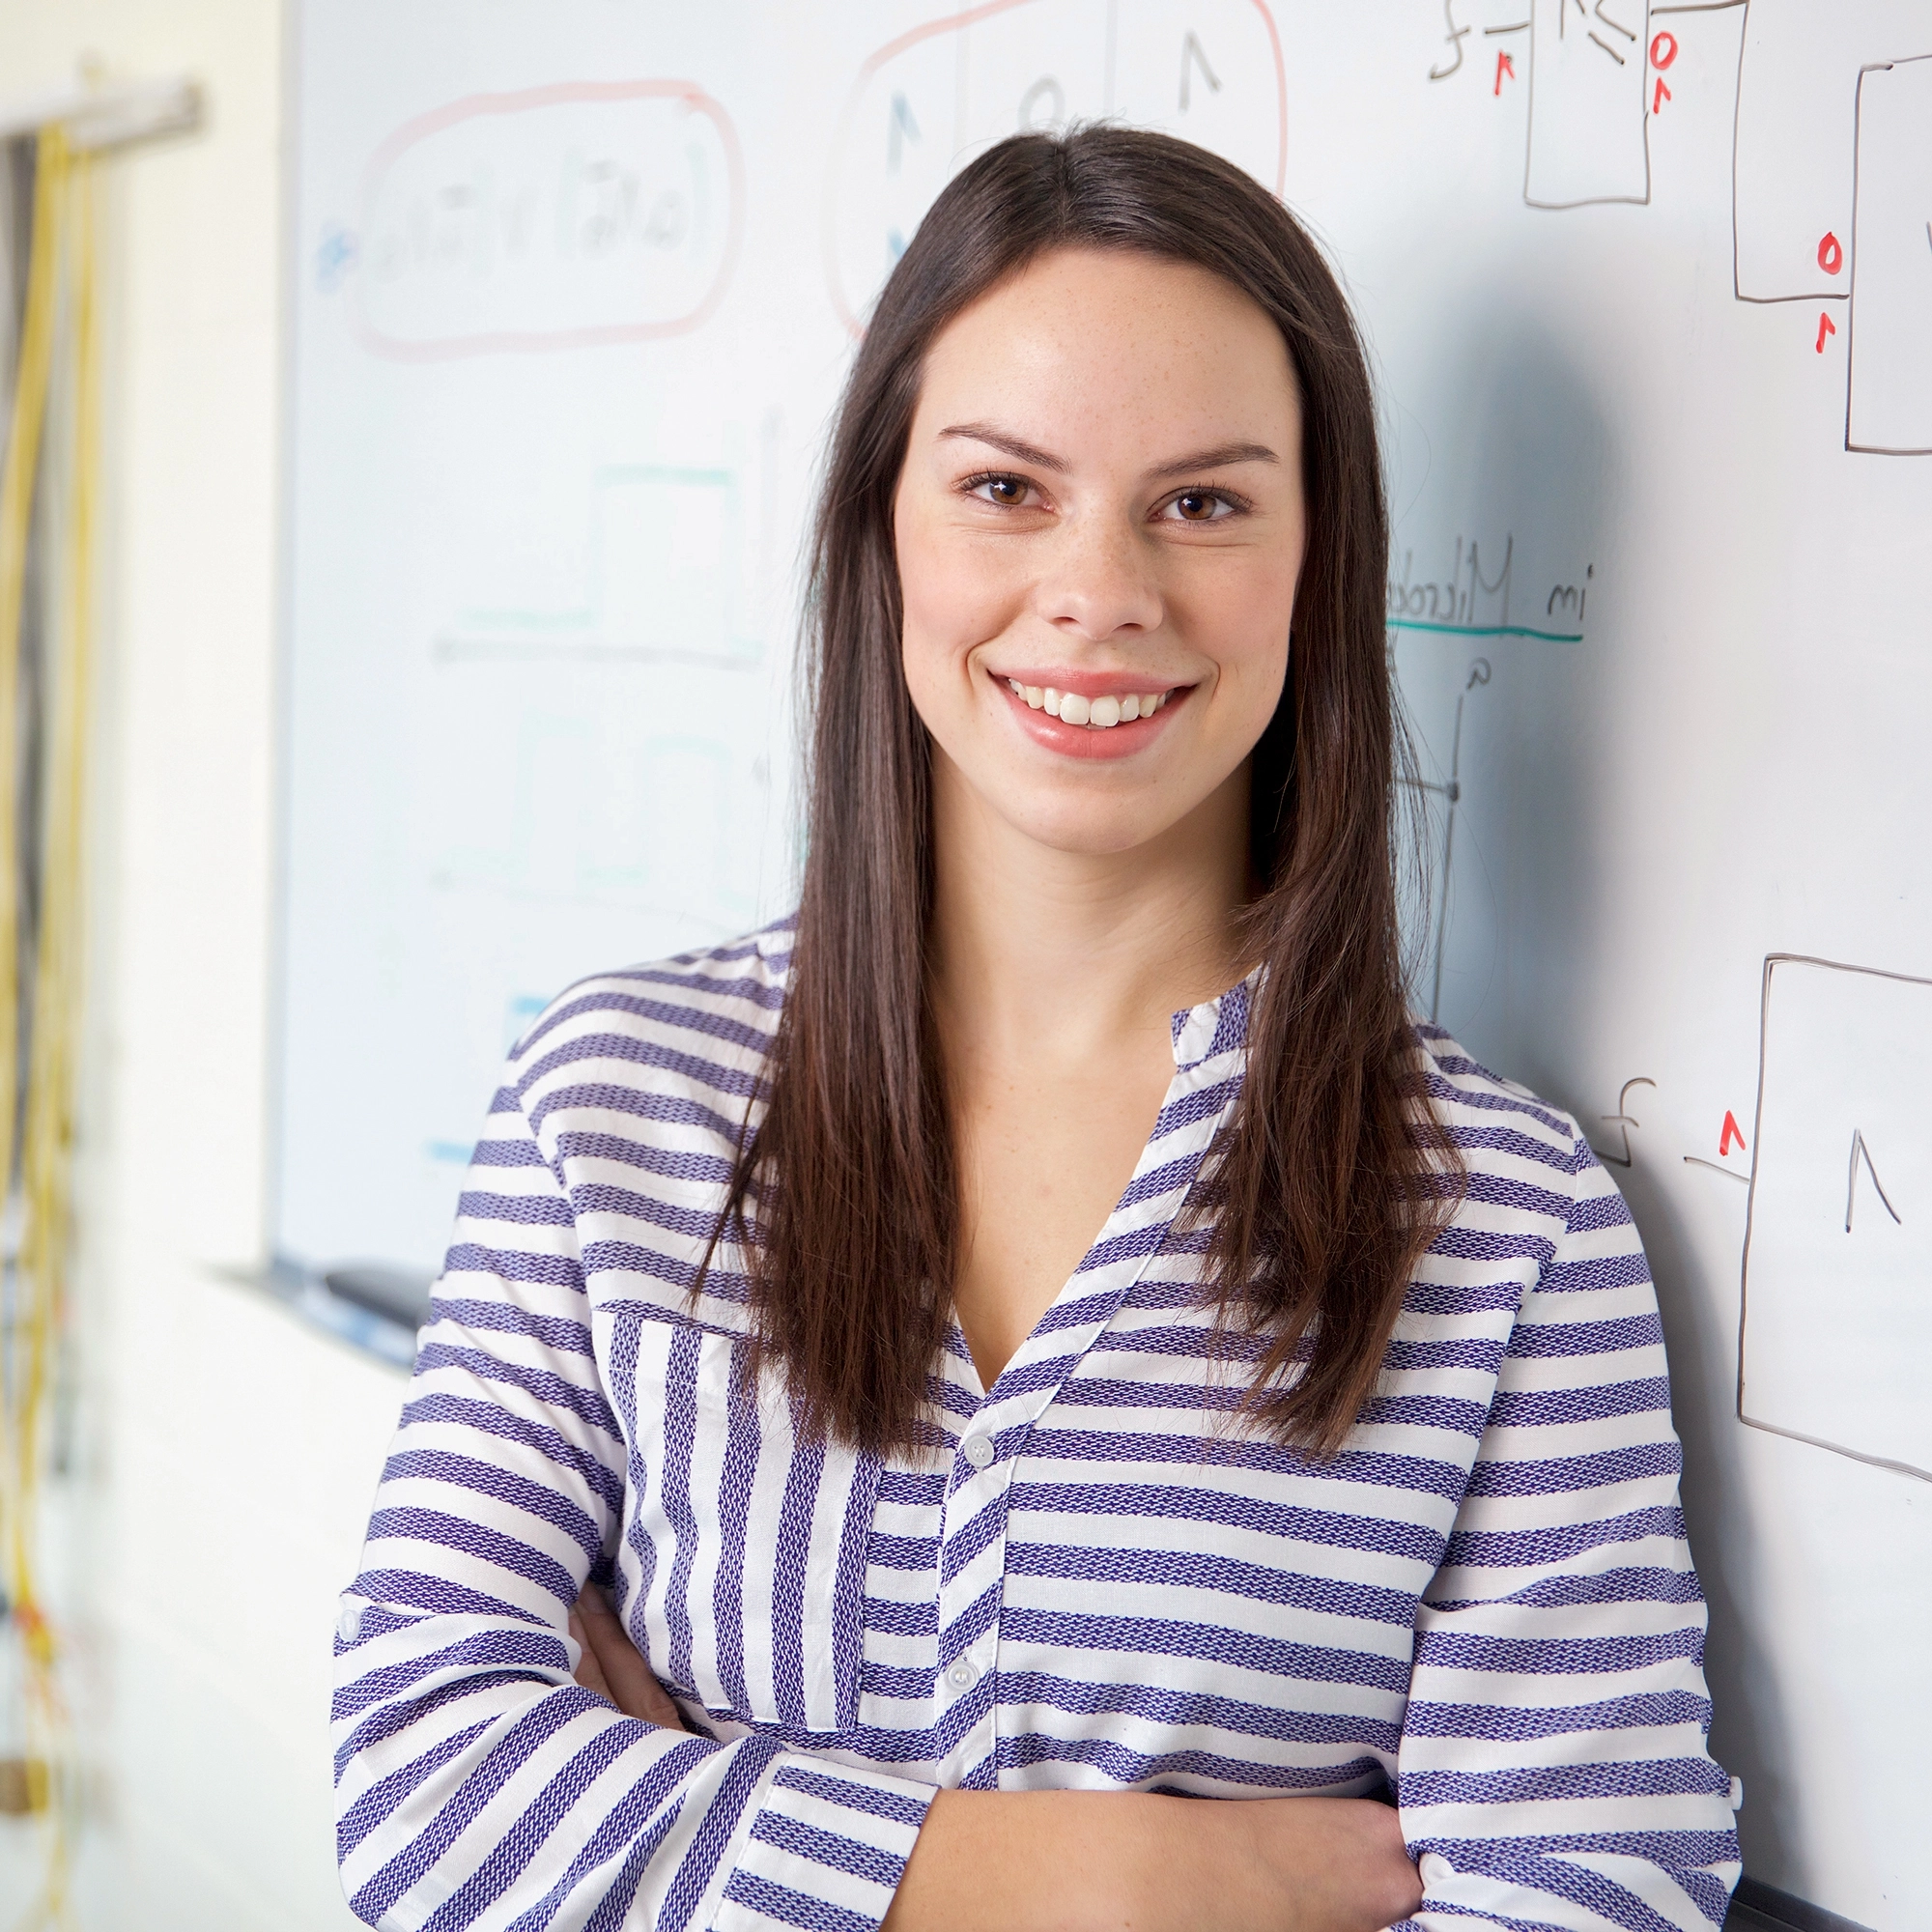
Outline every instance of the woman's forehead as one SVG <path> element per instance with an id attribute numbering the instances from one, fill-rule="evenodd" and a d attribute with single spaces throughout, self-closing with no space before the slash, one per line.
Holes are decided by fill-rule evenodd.
<path id="1" fill-rule="evenodd" d="M 1193 265 L 1123 250 L 1061 249 L 1041 258 L 980 298 L 939 332 L 926 357 L 919 412 L 920 430 L 930 437 L 956 420 L 1013 419 L 1058 423 L 1064 436 L 1129 434 L 1165 423 L 1176 434 L 1218 440 L 1265 421 L 1281 434 L 1296 419 L 1296 389 L 1286 343 L 1272 319 L 1251 297 L 1222 278 Z"/>

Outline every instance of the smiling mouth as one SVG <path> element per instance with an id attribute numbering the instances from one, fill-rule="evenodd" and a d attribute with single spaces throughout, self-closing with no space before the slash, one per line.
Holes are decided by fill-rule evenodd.
<path id="1" fill-rule="evenodd" d="M 1064 692 L 1049 686 L 1031 686 L 1009 677 L 1003 680 L 1016 697 L 1033 710 L 1041 711 L 1066 724 L 1104 731 L 1152 716 L 1187 686 L 1150 694 L 1104 695 L 1091 698 L 1079 693 Z"/>

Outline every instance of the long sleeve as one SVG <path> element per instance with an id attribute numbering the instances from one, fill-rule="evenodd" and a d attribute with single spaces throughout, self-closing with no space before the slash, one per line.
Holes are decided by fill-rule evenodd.
<path id="1" fill-rule="evenodd" d="M 1657 1300 L 1637 1236 L 1614 1184 L 1579 1138 L 1570 1154 L 1574 1206 L 1517 1318 L 1447 1555 L 1418 1608 L 1412 1682 L 1399 1756 L 1401 1814 L 1427 1893 L 1417 1922 L 1438 1932 L 1474 1918 L 1504 1926 L 1654 1932 L 1721 1923 L 1740 1864 L 1727 1777 L 1707 1753 L 1710 1708 L 1701 1666 L 1707 1614 L 1685 1537 L 1678 1492 L 1681 1452 L 1672 1427 Z"/>
<path id="2" fill-rule="evenodd" d="M 630 1471 L 625 1436 L 599 1375 L 572 1203 L 527 1121 L 513 1068 L 479 1144 L 353 1588 L 341 1599 L 333 1717 L 339 1851 L 345 1891 L 357 1918 L 385 1928 L 694 1927 L 813 1926 L 859 1932 L 882 1919 L 923 1819 L 932 1787 L 745 1736 L 727 1742 L 631 1720 L 575 1683 L 566 1615 L 586 1577 L 611 1575 Z"/>

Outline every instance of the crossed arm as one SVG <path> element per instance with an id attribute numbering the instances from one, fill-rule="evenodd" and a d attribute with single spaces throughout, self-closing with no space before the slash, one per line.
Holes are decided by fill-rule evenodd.
<path id="1" fill-rule="evenodd" d="M 1418 1910 L 1423 1892 L 1393 1810 L 1373 1801 L 1308 1798 L 1212 1803 L 1135 1792 L 975 1792 L 941 1790 L 931 1803 L 886 1921 L 887 1932 L 1378 1932 Z M 570 1634 L 582 1649 L 577 1681 L 629 1716 L 670 1728 L 682 1727 L 680 1716 L 595 1586 L 588 1586 L 570 1616 Z"/>

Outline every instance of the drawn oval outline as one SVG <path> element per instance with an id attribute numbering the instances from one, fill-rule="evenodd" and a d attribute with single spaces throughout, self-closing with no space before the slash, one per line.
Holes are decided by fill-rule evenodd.
<path id="1" fill-rule="evenodd" d="M 836 187 L 842 167 L 849 131 L 867 84 L 881 68 L 921 43 L 941 34 L 959 30 L 1037 0 L 982 0 L 980 4 L 904 32 L 876 50 L 862 65 L 840 111 L 832 145 L 821 221 L 821 248 L 827 286 L 836 312 L 854 339 L 864 336 L 864 326 L 847 302 L 838 267 L 835 211 Z M 1288 139 L 1286 71 L 1279 30 L 1265 0 L 1249 0 L 1265 27 L 1272 54 L 1276 88 L 1277 123 L 1276 197 L 1284 198 Z"/>
<path id="2" fill-rule="evenodd" d="M 363 174 L 358 223 L 364 232 L 383 178 L 403 153 L 424 139 L 471 118 L 511 114 L 577 102 L 671 98 L 711 121 L 725 156 L 728 185 L 725 240 L 712 282 L 696 304 L 684 314 L 665 320 L 557 330 L 502 330 L 412 342 L 384 333 L 365 318 L 356 283 L 351 283 L 354 323 L 357 336 L 371 352 L 400 361 L 434 361 L 498 353 L 542 353 L 664 338 L 696 330 L 716 311 L 730 281 L 742 242 L 745 217 L 745 171 L 741 148 L 729 114 L 719 101 L 695 83 L 675 78 L 630 81 L 555 83 L 516 92 L 469 95 L 403 123 L 376 149 Z"/>

